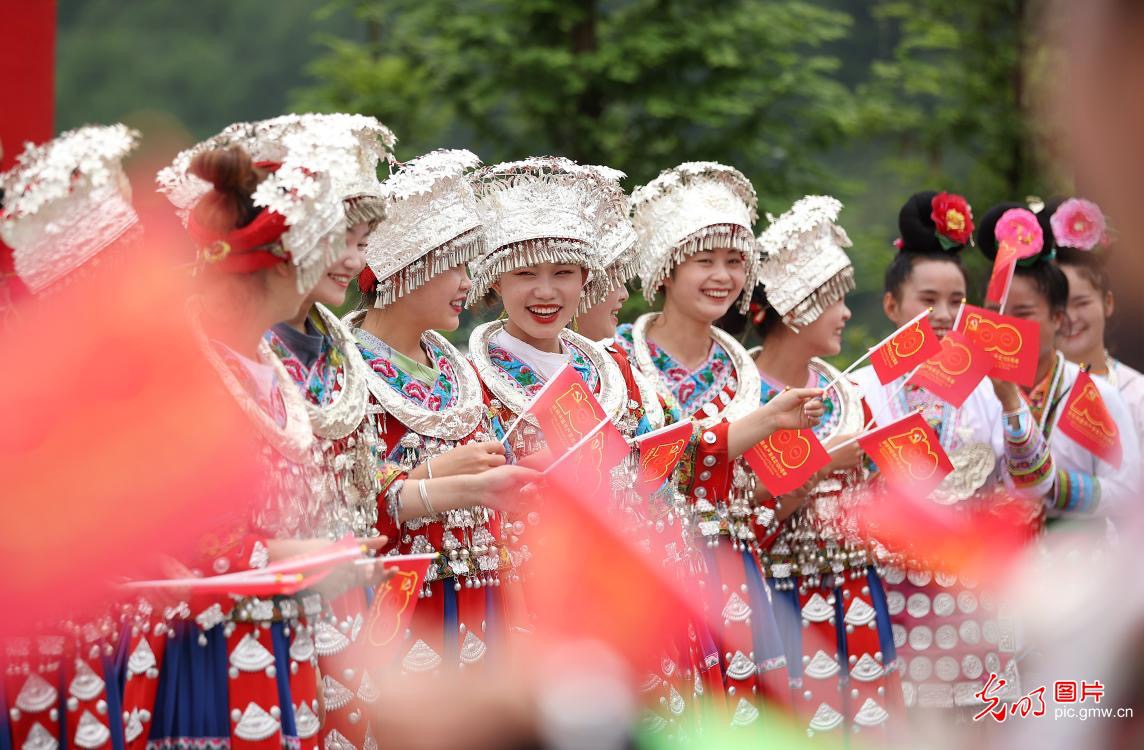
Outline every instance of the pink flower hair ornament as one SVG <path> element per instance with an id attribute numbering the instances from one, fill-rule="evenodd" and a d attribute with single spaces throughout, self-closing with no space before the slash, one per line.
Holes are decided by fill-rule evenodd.
<path id="1" fill-rule="evenodd" d="M 1106 226 L 1104 215 L 1097 204 L 1081 198 L 1071 198 L 1062 202 L 1050 218 L 1050 223 L 1056 244 L 1062 247 L 1070 247 L 1089 252 L 1105 242 Z"/>
<path id="2" fill-rule="evenodd" d="M 994 232 L 996 237 L 1000 255 L 1007 248 L 1017 261 L 1032 259 L 1040 253 L 1044 246 L 1044 236 L 1036 216 L 1030 210 L 1023 208 L 1013 208 L 1005 211 L 997 222 Z"/>

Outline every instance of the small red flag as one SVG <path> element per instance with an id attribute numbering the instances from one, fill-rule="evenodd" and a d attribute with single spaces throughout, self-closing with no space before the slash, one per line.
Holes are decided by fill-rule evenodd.
<path id="1" fill-rule="evenodd" d="M 1029 389 L 1035 384 L 1040 329 L 1035 322 L 1003 315 L 999 313 L 966 304 L 959 330 L 993 357 L 993 365 L 988 374 L 999 379 L 1013 382 Z"/>
<path id="2" fill-rule="evenodd" d="M 926 314 L 906 325 L 871 352 L 870 361 L 880 381 L 884 386 L 940 353 L 941 349 L 940 340 L 933 329 Z"/>
<path id="3" fill-rule="evenodd" d="M 567 449 L 544 471 L 545 475 L 555 475 L 554 479 L 569 487 L 576 487 L 578 491 L 586 493 L 602 493 L 610 490 L 611 470 L 627 457 L 630 451 L 627 441 L 611 421 L 605 418 L 596 423 L 581 439 Z"/>
<path id="4" fill-rule="evenodd" d="M 992 367 L 994 359 L 976 343 L 960 332 L 950 331 L 941 343 L 941 353 L 926 361 L 910 380 L 909 384 L 921 387 L 956 408 L 961 408 L 970 394 L 986 376 Z"/>
<path id="5" fill-rule="evenodd" d="M 1122 463 L 1122 448 L 1118 426 L 1107 409 L 1096 383 L 1087 372 L 1082 371 L 1078 375 L 1058 421 L 1058 428 L 1088 451 L 1118 470 Z"/>
<path id="6" fill-rule="evenodd" d="M 573 446 L 607 417 L 604 411 L 579 373 L 570 366 L 565 366 L 536 394 L 526 411 L 534 415 L 544 435 L 546 443 L 557 453 L 562 452 Z"/>
<path id="7" fill-rule="evenodd" d="M 952 465 L 937 436 L 922 416 L 915 412 L 886 426 L 857 438 L 863 449 L 877 465 L 886 482 L 900 491 L 918 497 L 928 496 L 953 469 Z"/>
<path id="8" fill-rule="evenodd" d="M 366 619 L 361 647 L 368 650 L 368 663 L 375 665 L 386 665 L 396 656 L 404 641 L 400 636 L 410 625 L 429 566 L 437 554 L 419 554 L 381 558 L 377 561 L 387 570 L 396 568 L 396 574 L 382 583 L 378 588 Z"/>
<path id="9" fill-rule="evenodd" d="M 806 428 L 798 430 L 779 430 L 747 451 L 744 456 L 756 474 L 773 496 L 780 496 L 803 485 L 816 472 L 830 463 L 830 457 L 811 429 Z"/>
<path id="10" fill-rule="evenodd" d="M 1026 241 L 1017 241 L 1003 240 L 999 242 L 997 252 L 986 291 L 985 298 L 986 303 L 994 303 L 1000 305 L 1004 305 L 1015 270 L 1017 261 L 1034 255 L 1041 250 L 1042 245 L 1040 241 L 1033 242 L 1031 238 L 1024 238 Z"/>
<path id="11" fill-rule="evenodd" d="M 639 475 L 635 491 L 642 496 L 649 495 L 657 490 L 670 476 L 683 457 L 693 431 L 693 424 L 687 419 L 643 435 L 636 439 L 640 457 Z"/>

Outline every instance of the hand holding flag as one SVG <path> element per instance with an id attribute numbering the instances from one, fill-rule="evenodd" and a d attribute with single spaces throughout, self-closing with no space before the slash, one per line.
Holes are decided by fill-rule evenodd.
<path id="1" fill-rule="evenodd" d="M 810 428 L 779 430 L 744 453 L 744 457 L 769 492 L 776 497 L 787 493 L 803 485 L 818 471 L 830 463 L 830 457 Z"/>
<path id="2" fill-rule="evenodd" d="M 939 341 L 928 320 L 933 308 L 928 308 L 900 327 L 890 335 L 874 346 L 845 369 L 832 381 L 826 386 L 827 390 L 867 359 L 871 359 L 876 373 L 880 381 L 885 384 L 910 371 L 938 353 Z"/>
<path id="3" fill-rule="evenodd" d="M 1030 389 L 1035 383 L 1040 330 L 1036 322 L 1003 315 L 997 312 L 966 304 L 958 330 L 992 357 L 993 363 L 988 376 L 1012 382 Z"/>

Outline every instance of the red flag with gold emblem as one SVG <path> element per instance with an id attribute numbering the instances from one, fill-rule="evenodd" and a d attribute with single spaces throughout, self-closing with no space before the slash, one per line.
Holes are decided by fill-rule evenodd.
<path id="1" fill-rule="evenodd" d="M 966 304 L 958 330 L 992 356 L 993 364 L 988 375 L 1029 388 L 1035 384 L 1040 331 L 1036 322 L 1013 317 Z"/>
<path id="2" fill-rule="evenodd" d="M 956 408 L 962 407 L 968 397 L 989 372 L 993 364 L 993 358 L 977 344 L 960 332 L 950 331 L 941 342 L 941 350 L 938 355 L 926 361 L 910 379 L 908 383 L 924 389 Z"/>
<path id="3" fill-rule="evenodd" d="M 611 421 L 605 418 L 587 430 L 584 436 L 560 455 L 544 470 L 543 475 L 552 476 L 568 487 L 574 487 L 585 493 L 598 493 L 610 491 L 611 471 L 631 452 L 627 441 Z"/>
<path id="4" fill-rule="evenodd" d="M 870 360 L 880 382 L 884 385 L 909 372 L 941 352 L 941 344 L 929 321 L 927 311 L 901 328 L 871 352 Z"/>
<path id="5" fill-rule="evenodd" d="M 1082 371 L 1078 375 L 1058 421 L 1058 428 L 1088 451 L 1119 470 L 1123 458 L 1119 429 L 1107 408 L 1096 384 L 1087 372 Z"/>
<path id="6" fill-rule="evenodd" d="M 405 641 L 401 636 L 410 625 L 431 562 L 436 558 L 437 554 L 417 554 L 382 558 L 378 561 L 388 570 L 395 570 L 394 575 L 383 582 L 378 588 L 367 615 L 360 643 L 362 649 L 368 649 L 368 662 L 377 665 L 385 665 L 395 658 Z"/>
<path id="7" fill-rule="evenodd" d="M 636 444 L 639 448 L 640 464 L 636 489 L 639 495 L 648 495 L 655 491 L 668 479 L 683 457 L 693 431 L 693 426 L 689 419 L 659 429 L 636 438 Z"/>
<path id="8" fill-rule="evenodd" d="M 573 446 L 606 417 L 605 412 L 581 376 L 573 367 L 565 365 L 556 373 L 535 396 L 526 411 L 534 415 L 547 443 L 556 454 Z"/>
<path id="9" fill-rule="evenodd" d="M 919 413 L 915 412 L 884 427 L 874 430 L 859 437 L 858 441 L 864 451 L 874 462 L 887 483 L 898 490 L 917 497 L 925 497 L 937 487 L 947 475 L 953 471 L 953 467 L 935 432 Z"/>
<path id="10" fill-rule="evenodd" d="M 829 464 L 830 456 L 810 428 L 795 430 L 779 430 L 747 451 L 743 456 L 767 489 L 774 496 L 780 496 L 803 485 L 817 471 Z"/>

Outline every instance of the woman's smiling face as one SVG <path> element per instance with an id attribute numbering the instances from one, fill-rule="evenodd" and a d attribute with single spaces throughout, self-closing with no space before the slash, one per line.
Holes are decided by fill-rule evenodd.
<path id="1" fill-rule="evenodd" d="M 575 264 L 544 263 L 507 272 L 492 286 L 499 295 L 509 322 L 510 332 L 525 341 L 532 342 L 554 340 L 575 315 L 587 274 L 585 269 Z"/>
<path id="2" fill-rule="evenodd" d="M 671 297 L 673 305 L 694 318 L 712 323 L 724 315 L 743 291 L 746 278 L 746 266 L 742 252 L 731 248 L 718 248 L 696 252 L 689 256 L 675 267 L 671 275 L 664 283 L 667 295 Z"/>

